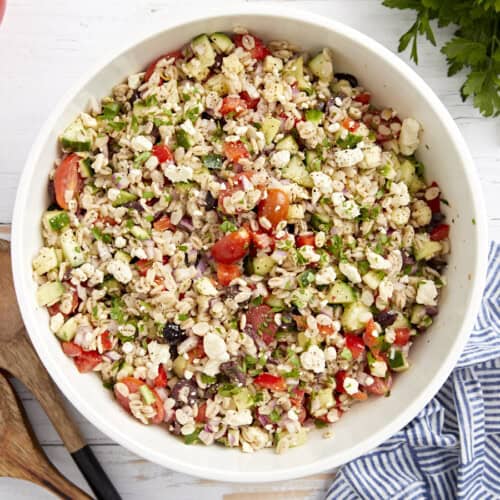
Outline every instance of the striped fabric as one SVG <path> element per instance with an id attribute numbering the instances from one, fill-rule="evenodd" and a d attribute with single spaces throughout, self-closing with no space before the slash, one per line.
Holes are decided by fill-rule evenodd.
<path id="1" fill-rule="evenodd" d="M 410 424 L 376 449 L 341 468 L 327 494 L 327 500 L 371 499 L 376 500 L 449 499 L 486 500 L 500 498 L 500 257 L 500 244 L 491 244 L 487 284 L 483 298 L 483 305 L 469 341 L 456 367 L 440 391 Z"/>

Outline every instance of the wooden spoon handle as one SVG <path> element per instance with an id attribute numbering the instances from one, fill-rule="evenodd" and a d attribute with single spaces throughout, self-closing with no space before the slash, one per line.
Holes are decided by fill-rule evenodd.
<path id="1" fill-rule="evenodd" d="M 21 331 L 16 339 L 24 345 L 16 347 L 16 352 L 22 352 L 24 360 L 23 367 L 29 366 L 32 370 L 20 369 L 16 363 L 9 367 L 9 371 L 26 385 L 36 397 L 47 414 L 73 458 L 98 500 L 104 499 L 109 500 L 120 500 L 120 496 L 94 455 L 91 449 L 85 442 L 65 407 L 62 396 L 36 354 L 25 332 Z"/>

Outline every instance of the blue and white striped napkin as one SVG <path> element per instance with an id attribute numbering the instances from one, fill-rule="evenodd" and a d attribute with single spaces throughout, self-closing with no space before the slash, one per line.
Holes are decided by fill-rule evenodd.
<path id="1" fill-rule="evenodd" d="M 340 469 L 326 496 L 326 500 L 347 500 L 364 499 L 383 500 L 440 499 L 476 499 L 486 500 L 500 498 L 500 244 L 493 243 L 490 248 L 487 284 L 484 294 L 482 308 L 469 341 L 456 367 L 440 391 L 410 424 L 373 451 L 351 462 Z"/>

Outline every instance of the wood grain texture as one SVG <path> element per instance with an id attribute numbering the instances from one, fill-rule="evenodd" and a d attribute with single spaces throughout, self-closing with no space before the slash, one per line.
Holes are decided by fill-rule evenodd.
<path id="1" fill-rule="evenodd" d="M 176 9 L 177 2 L 170 0 L 87 0 L 83 2 L 69 2 L 65 0 L 8 0 L 7 13 L 0 30 L 0 103 L 2 115 L 10 118 L 1 125 L 0 170 L 0 222 L 10 223 L 17 181 L 30 145 L 42 123 L 61 94 L 105 52 L 122 43 L 132 26 L 142 31 L 148 25 L 154 30 L 161 26 L 165 18 L 174 19 L 181 11 Z M 86 439 L 125 499 L 148 498 L 204 499 L 238 498 L 238 494 L 261 498 L 270 493 L 277 495 L 283 492 L 289 497 L 296 493 L 307 499 L 320 499 L 333 478 L 332 474 L 323 474 L 293 481 L 263 485 L 238 485 L 205 481 L 170 471 L 144 461 L 111 441 L 74 410 L 68 409 Z M 482 118 L 469 102 L 463 104 L 458 93 L 463 74 L 447 79 L 445 58 L 434 48 L 424 42 L 420 49 L 420 65 L 410 64 L 428 83 L 450 111 L 471 149 L 481 179 L 488 210 L 490 237 L 500 240 L 500 205 L 498 201 L 500 182 L 500 121 Z M 298 8 L 332 17 L 362 31 L 393 50 L 397 47 L 398 37 L 412 23 L 412 13 L 403 11 L 389 10 L 381 6 L 381 0 L 331 0 L 305 1 L 285 0 L 283 8 Z M 67 477 L 80 486 L 84 486 L 83 480 L 45 414 L 21 384 L 15 383 L 35 431 L 51 460 Z M 15 490 L 17 499 L 40 498 L 39 492 L 25 482 L 0 479 L 0 498 L 9 498 L 9 493 Z M 204 2 L 186 0 L 182 4 L 182 12 L 199 9 Z M 437 33 L 438 44 L 451 32 L 452 28 Z M 400 57 L 409 63 L 405 54 Z"/>
<path id="2" fill-rule="evenodd" d="M 0 456 L 0 475 L 27 480 L 46 489 L 61 499 L 68 499 L 83 500 L 91 498 L 60 474 L 47 459 L 31 430 L 29 422 L 26 418 L 12 387 L 5 376 L 0 373 L 0 392 L 2 396 L 0 403 L 0 445 L 2 452 Z"/>

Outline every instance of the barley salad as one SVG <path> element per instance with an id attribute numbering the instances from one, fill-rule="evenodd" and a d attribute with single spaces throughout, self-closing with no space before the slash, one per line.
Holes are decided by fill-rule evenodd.
<path id="1" fill-rule="evenodd" d="M 412 118 L 399 119 L 395 110 L 373 106 L 370 92 L 361 86 L 355 76 L 334 71 L 335 61 L 329 48 L 309 55 L 287 41 L 264 42 L 241 28 L 231 35 L 217 33 L 200 35 L 180 49 L 157 58 L 146 70 L 113 87 L 111 94 L 81 113 L 60 136 L 61 157 L 49 175 L 51 203 L 42 220 L 43 246 L 33 261 L 38 303 L 48 308 L 51 329 L 80 372 L 96 371 L 121 406 L 143 424 L 159 424 L 188 443 L 219 444 L 249 452 L 272 446 L 279 452 L 303 444 L 312 428 L 330 428 L 355 402 L 390 394 L 394 373 L 408 370 L 410 345 L 432 324 L 445 278 L 442 274 L 450 248 L 439 186 L 424 179 L 424 167 L 415 157 L 422 126 Z"/>

